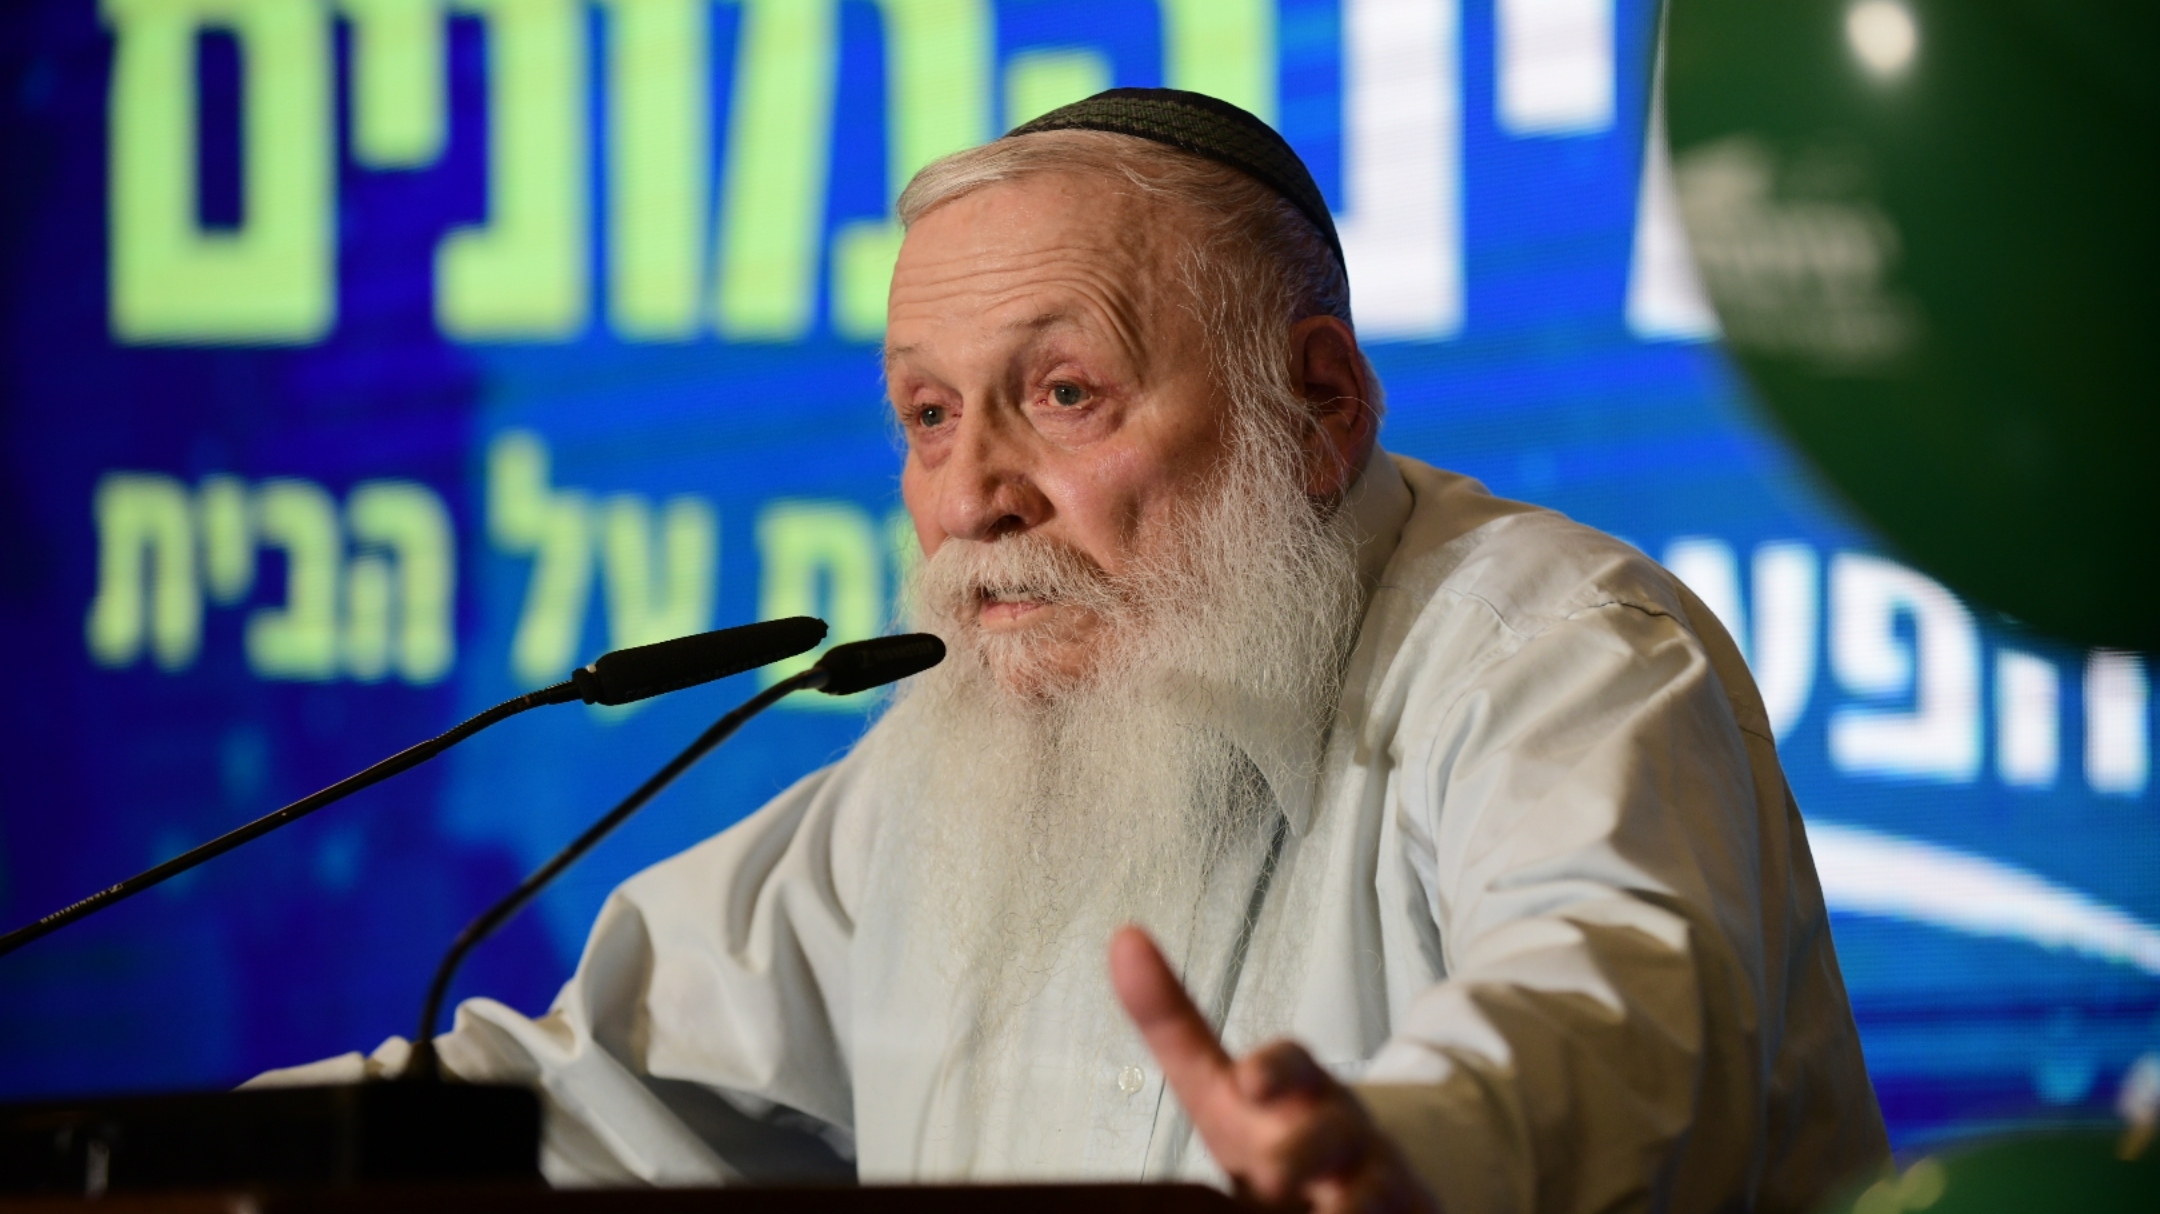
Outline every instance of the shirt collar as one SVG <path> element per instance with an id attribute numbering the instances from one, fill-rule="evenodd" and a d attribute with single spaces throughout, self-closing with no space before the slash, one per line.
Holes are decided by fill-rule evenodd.
<path id="1" fill-rule="evenodd" d="M 1230 713 L 1227 731 L 1232 742 L 1247 754 L 1267 781 L 1293 835 L 1304 835 L 1313 818 L 1326 743 L 1325 733 L 1298 719 L 1295 706 L 1249 699 Z M 1392 457 L 1377 447 L 1338 508 L 1356 542 L 1361 598 L 1368 602 L 1397 546 L 1415 501 Z"/>

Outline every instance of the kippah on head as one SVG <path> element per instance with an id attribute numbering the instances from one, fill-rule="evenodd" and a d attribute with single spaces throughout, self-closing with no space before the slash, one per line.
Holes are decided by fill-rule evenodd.
<path id="1" fill-rule="evenodd" d="M 1233 104 L 1200 93 L 1166 88 L 1121 88 L 1108 90 L 1049 112 L 1010 131 L 1006 138 L 1051 131 L 1084 130 L 1128 135 L 1172 146 L 1243 172 L 1275 191 L 1304 215 L 1325 238 L 1340 264 L 1344 260 L 1339 238 L 1323 196 L 1303 161 L 1283 138 L 1260 118 Z"/>

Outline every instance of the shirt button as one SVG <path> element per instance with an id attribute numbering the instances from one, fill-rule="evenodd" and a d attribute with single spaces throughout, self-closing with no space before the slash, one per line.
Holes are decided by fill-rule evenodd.
<path id="1" fill-rule="evenodd" d="M 1120 1091 L 1128 1096 L 1137 1093 L 1145 1086 L 1146 1076 L 1143 1070 L 1136 1066 L 1126 1066 L 1118 1073 L 1117 1084 Z"/>

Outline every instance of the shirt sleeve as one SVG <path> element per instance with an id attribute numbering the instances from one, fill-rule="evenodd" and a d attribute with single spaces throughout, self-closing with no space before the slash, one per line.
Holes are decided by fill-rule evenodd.
<path id="1" fill-rule="evenodd" d="M 853 837 L 863 815 L 853 801 L 854 767 L 844 762 L 810 775 L 733 828 L 632 877 L 612 892 L 594 924 L 576 971 L 543 1017 L 529 1018 L 491 999 L 465 1000 L 437 1049 L 445 1068 L 462 1079 L 532 1083 L 546 1108 L 542 1171 L 557 1185 L 624 1184 L 688 1185 L 732 1182 L 853 1178 L 851 1087 L 844 1039 L 854 887 L 865 846 Z M 410 1045 L 394 1037 L 365 1059 L 357 1054 L 259 1077 L 253 1084 L 345 1081 L 402 1070 Z"/>
<path id="2" fill-rule="evenodd" d="M 1758 1191 L 1767 1133 L 1766 1092 L 1782 1016 L 1785 955 L 1817 949 L 1776 935 L 1792 924 L 1772 903 L 1788 891 L 1798 829 L 1769 738 L 1746 734 L 1700 639 L 1673 615 L 1617 603 L 1585 609 L 1526 639 L 1435 712 L 1437 727 L 1406 741 L 1392 809 L 1438 926 L 1447 978 L 1415 995 L 1359 1087 L 1366 1102 L 1451 1214 L 1509 1211 L 1696 1210 Z"/>

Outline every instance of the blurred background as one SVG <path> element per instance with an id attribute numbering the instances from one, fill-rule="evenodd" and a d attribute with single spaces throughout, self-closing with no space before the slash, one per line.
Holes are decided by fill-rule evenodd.
<path id="1" fill-rule="evenodd" d="M 877 350 L 897 191 L 920 164 L 1104 86 L 1169 84 L 1218 94 L 1274 122 L 1308 161 L 1336 212 L 1351 265 L 1356 318 L 1390 393 L 1384 444 L 1616 533 L 1671 567 L 1717 611 L 1750 657 L 1805 816 L 1878 1093 L 1899 1145 L 2008 1122 L 2108 1115 L 2133 1070 L 2160 1068 L 2160 825 L 2147 657 L 2050 641 L 1953 593 L 1900 558 L 1807 470 L 1725 356 L 1689 260 L 1651 99 L 1658 13 L 1647 0 L 340 0 L 17 0 L 0 9 L 0 619 L 17 679 L 0 707 L 0 924 L 29 921 L 617 647 L 769 616 L 821 614 L 841 641 L 881 631 L 913 540 L 897 523 L 896 446 L 881 405 Z M 405 776 L 0 961 L 0 1096 L 212 1086 L 410 1032 L 427 973 L 456 929 L 756 684 L 748 676 L 624 711 L 564 707 L 522 717 Z M 604 892 L 628 874 L 728 825 L 858 737 L 874 704 L 807 697 L 765 716 L 601 848 L 467 964 L 458 989 L 538 1012 L 567 975 Z"/>

